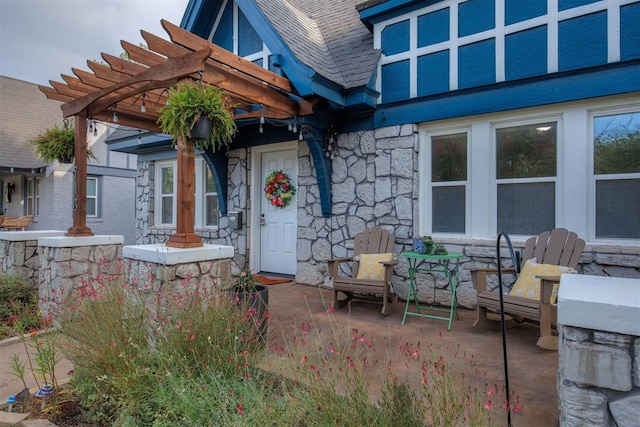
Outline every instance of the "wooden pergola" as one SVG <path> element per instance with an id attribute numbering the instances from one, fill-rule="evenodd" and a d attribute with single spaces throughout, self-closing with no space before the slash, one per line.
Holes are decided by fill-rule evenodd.
<path id="1" fill-rule="evenodd" d="M 169 36 L 170 41 L 141 30 L 147 49 L 122 40 L 122 46 L 129 60 L 103 53 L 105 64 L 87 60 L 91 72 L 72 68 L 74 76 L 62 75 L 63 82 L 50 81 L 51 86 L 38 86 L 47 98 L 64 102 L 61 107 L 64 117 L 75 116 L 75 160 L 76 164 L 75 185 L 76 189 L 73 218 L 73 226 L 68 229 L 66 236 L 92 236 L 92 231 L 86 224 L 87 120 L 120 124 L 154 132 L 162 132 L 157 123 L 160 108 L 166 103 L 167 89 L 185 79 L 195 79 L 220 88 L 236 107 L 234 119 L 260 118 L 286 119 L 312 114 L 314 103 L 300 98 L 287 78 L 267 70 L 163 19 L 161 24 Z M 194 231 L 195 219 L 194 144 L 179 140 L 177 144 L 177 173 L 178 177 L 176 231 L 168 240 L 167 246 L 184 248 L 202 246 L 202 241 Z"/>

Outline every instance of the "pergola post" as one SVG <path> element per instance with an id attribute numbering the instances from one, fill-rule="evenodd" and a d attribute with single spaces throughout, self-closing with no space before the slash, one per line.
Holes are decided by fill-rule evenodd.
<path id="1" fill-rule="evenodd" d="M 170 236 L 166 244 L 168 247 L 184 248 L 203 247 L 202 239 L 194 232 L 195 220 L 195 170 L 194 166 L 195 158 L 195 145 L 190 141 L 186 141 L 182 138 L 178 138 L 177 145 L 177 195 L 176 232 Z"/>
<path id="2" fill-rule="evenodd" d="M 86 117 L 82 115 L 75 115 L 75 134 L 74 151 L 75 163 L 74 186 L 73 213 L 73 226 L 67 230 L 66 235 L 70 237 L 89 236 L 93 236 L 92 230 L 86 226 L 86 206 L 87 158 L 87 140 L 86 136 L 87 132 Z"/>

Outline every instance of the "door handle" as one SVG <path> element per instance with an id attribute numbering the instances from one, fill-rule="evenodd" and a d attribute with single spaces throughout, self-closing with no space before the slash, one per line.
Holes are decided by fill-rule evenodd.
<path id="1" fill-rule="evenodd" d="M 263 213 L 262 215 L 261 213 L 260 224 L 262 226 L 266 225 L 266 221 Z"/>

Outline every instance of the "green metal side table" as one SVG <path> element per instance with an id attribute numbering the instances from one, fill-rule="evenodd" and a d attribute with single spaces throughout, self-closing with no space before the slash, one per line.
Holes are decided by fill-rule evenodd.
<path id="1" fill-rule="evenodd" d="M 409 276 L 410 282 L 402 324 L 404 324 L 407 316 L 410 315 L 443 320 L 448 320 L 448 329 L 450 331 L 454 314 L 459 318 L 457 311 L 457 300 L 456 293 L 458 281 L 458 273 L 460 260 L 463 256 L 463 253 L 451 252 L 445 255 L 440 255 L 422 254 L 411 251 L 406 251 L 401 253 L 401 257 L 407 258 L 409 266 Z M 438 273 L 442 274 L 448 279 L 451 296 L 451 308 L 446 308 L 433 306 L 421 305 L 418 300 L 417 289 L 415 281 L 415 276 L 417 272 L 427 273 L 433 275 Z M 442 315 L 430 314 L 424 312 L 449 312 L 448 317 Z M 434 303 L 435 301 L 435 278 L 434 280 Z M 412 300 L 415 308 L 411 307 Z"/>

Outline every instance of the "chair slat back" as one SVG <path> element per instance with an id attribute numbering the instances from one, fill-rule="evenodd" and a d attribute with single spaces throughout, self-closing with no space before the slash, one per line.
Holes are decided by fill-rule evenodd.
<path id="1" fill-rule="evenodd" d="M 370 254 L 389 253 L 393 252 L 394 242 L 395 244 L 394 236 L 386 230 L 378 226 L 375 226 L 364 230 L 360 233 L 356 234 L 354 238 L 354 256 L 362 254 Z M 359 263 L 357 260 L 353 260 L 352 277 L 356 278 L 358 273 Z"/>
<path id="2" fill-rule="evenodd" d="M 523 262 L 532 258 L 536 258 L 538 263 L 550 264 L 577 268 L 582 252 L 585 246 L 585 240 L 578 238 L 577 233 L 571 232 L 563 228 L 557 228 L 551 231 L 546 231 L 535 237 L 531 237 L 526 241 L 522 259 Z"/>

